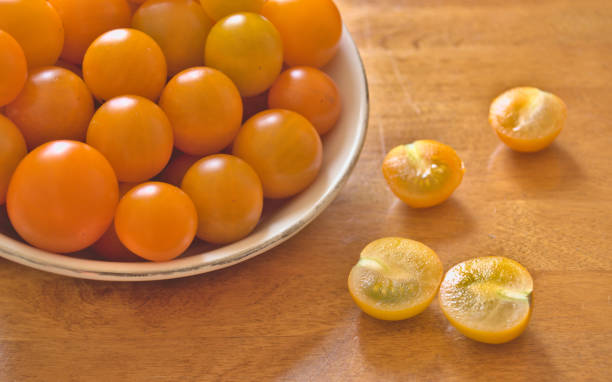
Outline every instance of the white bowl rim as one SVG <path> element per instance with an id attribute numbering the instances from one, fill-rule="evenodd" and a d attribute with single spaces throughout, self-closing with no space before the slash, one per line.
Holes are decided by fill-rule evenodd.
<path id="1" fill-rule="evenodd" d="M 61 275 L 84 279 L 114 281 L 148 281 L 180 278 L 209 272 L 231 266 L 247 260 L 280 245 L 303 229 L 330 205 L 348 179 L 358 160 L 364 144 L 368 128 L 369 110 L 369 92 L 366 74 L 362 59 L 355 43 L 345 25 L 343 25 L 343 38 L 347 39 L 351 53 L 356 55 L 363 80 L 364 91 L 359 100 L 358 134 L 350 149 L 350 159 L 344 167 L 341 176 L 332 183 L 318 199 L 311 209 L 289 227 L 275 234 L 267 240 L 255 246 L 242 249 L 215 261 L 198 261 L 198 258 L 206 253 L 179 258 L 168 262 L 159 262 L 127 263 L 82 259 L 51 253 L 37 249 L 19 241 L 0 234 L 5 240 L 0 241 L 0 257 L 37 269 Z M 123 270 L 112 270 L 120 266 Z"/>

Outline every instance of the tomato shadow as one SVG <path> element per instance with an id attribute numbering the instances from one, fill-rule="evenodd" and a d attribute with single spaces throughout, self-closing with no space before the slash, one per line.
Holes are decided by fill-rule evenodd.
<path id="1" fill-rule="evenodd" d="M 533 332 L 527 331 L 517 339 L 503 345 L 489 345 L 470 340 L 459 333 L 446 321 L 435 301 L 431 306 L 418 316 L 400 322 L 387 322 L 374 319 L 364 314 L 360 317 L 358 332 L 361 355 L 370 369 L 386 381 L 418 380 L 423 381 L 454 380 L 486 380 L 493 369 L 500 380 L 528 380 L 547 381 L 558 380 L 555 369 L 547 357 L 544 347 Z"/>
<path id="2" fill-rule="evenodd" d="M 406 237 L 426 243 L 437 242 L 451 242 L 459 238 L 464 238 L 475 229 L 475 222 L 474 218 L 462 201 L 457 198 L 451 196 L 451 198 L 439 205 L 433 207 L 417 209 L 409 207 L 398 199 L 392 201 L 385 217 L 383 231 L 388 232 L 387 236 L 397 236 Z"/>
<path id="3" fill-rule="evenodd" d="M 521 190 L 529 196 L 540 196 L 544 194 L 555 192 L 571 191 L 583 187 L 585 178 L 583 171 L 570 152 L 558 144 L 554 143 L 549 147 L 541 151 L 533 153 L 521 153 L 510 149 L 501 143 L 491 155 L 489 159 L 488 171 L 503 174 L 506 179 L 519 186 Z"/>

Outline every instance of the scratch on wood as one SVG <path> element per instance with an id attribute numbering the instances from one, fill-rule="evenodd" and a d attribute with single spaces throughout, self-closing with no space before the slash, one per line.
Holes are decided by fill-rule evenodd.
<path id="1" fill-rule="evenodd" d="M 390 61 L 393 71 L 394 76 L 396 81 L 399 85 L 401 89 L 404 96 L 404 100 L 406 104 L 416 112 L 416 114 L 421 114 L 421 110 L 418 106 L 414 101 L 404 81 L 398 66 L 396 59 L 390 51 L 385 51 Z"/>

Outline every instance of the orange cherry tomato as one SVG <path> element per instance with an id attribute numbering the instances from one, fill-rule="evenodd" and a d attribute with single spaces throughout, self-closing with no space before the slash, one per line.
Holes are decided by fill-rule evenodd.
<path id="1" fill-rule="evenodd" d="M 342 33 L 342 21 L 339 11 L 332 0 L 267 0 L 261 13 L 276 26 L 282 38 L 285 62 L 291 66 L 304 65 L 308 66 L 321 67 L 330 61 L 336 54 Z"/>
<path id="2" fill-rule="evenodd" d="M 139 95 L 154 101 L 158 99 L 166 81 L 167 75 L 166 62 L 162 51 L 158 44 L 148 35 L 139 30 L 129 29 L 116 29 L 105 33 L 96 39 L 87 50 L 83 62 L 83 72 L 85 81 L 96 98 L 104 100 L 123 95 Z"/>
<path id="3" fill-rule="evenodd" d="M 182 254 L 189 246 L 195 237 L 197 226 L 197 215 L 195 207 L 191 200 L 181 189 L 165 183 L 157 182 L 146 182 L 132 189 L 120 200 L 115 217 L 115 228 L 121 242 L 130 250 L 142 258 L 153 261 L 168 261 Z"/>
<path id="4" fill-rule="evenodd" d="M 18 164 L 25 156 L 27 152 L 25 141 L 21 133 L 15 125 L 7 118 L 0 114 L 0 206 L 6 202 L 6 194 L 11 177 Z"/>
<path id="5" fill-rule="evenodd" d="M 230 1 L 226 0 L 199 0 L 202 6 L 209 17 L 214 20 L 217 21 L 229 15 L 241 12 L 248 12 L 259 13 L 261 10 L 263 5 L 266 0 L 234 0 Z"/>
<path id="6" fill-rule="evenodd" d="M 121 262 L 136 262 L 144 260 L 126 248 L 121 242 L 118 237 L 113 222 L 107 230 L 97 242 L 92 245 L 92 249 L 101 257 L 106 260 Z M 130 190 L 138 185 L 134 183 L 119 183 L 119 192 L 120 198 Z"/>
<path id="7" fill-rule="evenodd" d="M 44 0 L 1 0 L 0 5 L 0 29 L 10 34 L 21 45 L 27 60 L 28 68 L 34 68 L 47 65 L 53 65 L 57 60 L 62 50 L 64 38 L 64 31 L 61 18 L 51 4 Z"/>
<path id="8" fill-rule="evenodd" d="M 116 173 L 118 180 L 124 182 L 142 182 L 150 179 L 163 170 L 171 157 L 173 146 L 173 132 L 167 117 L 161 108 L 151 101 L 145 98 L 137 96 L 122 96 L 111 99 L 98 109 L 91 120 L 87 133 L 87 143 L 98 150 L 108 159 Z"/>
<path id="9" fill-rule="evenodd" d="M 168 67 L 168 75 L 172 76 L 184 69 L 197 66 L 202 66 L 204 62 L 203 54 L 207 36 L 213 24 L 197 1 L 193 0 L 151 0 L 143 4 L 134 15 L 132 22 L 133 28 L 143 31 L 152 37 L 159 45 L 164 53 Z"/>
<path id="10" fill-rule="evenodd" d="M 285 198 L 299 193 L 311 184 L 318 174 L 322 161 L 322 145 L 319 135 L 310 122 L 299 114 L 286 110 L 275 109 L 262 112 L 249 119 L 244 125 L 233 144 L 233 154 L 243 159 L 253 167 L 261 180 L 265 197 L 272 198 Z"/>
<path id="11" fill-rule="evenodd" d="M 202 156 L 218 152 L 231 143 L 240 128 L 242 116 L 242 101 L 236 87 L 228 77 L 215 69 L 203 67 L 196 67 L 181 72 L 169 81 L 162 94 L 159 104 L 166 113 L 170 121 L 174 131 L 175 144 L 178 149 L 188 154 Z"/>
<path id="12" fill-rule="evenodd" d="M 0 29 L 0 107 L 6 105 L 14 100 L 23 88 L 27 77 L 27 64 L 24 52 L 18 42 L 12 36 Z"/>
<path id="13" fill-rule="evenodd" d="M 225 18 L 216 23 L 209 33 L 205 49 L 205 61 L 206 65 L 217 69 L 229 76 L 239 89 L 241 95 L 245 97 L 251 97 L 263 92 L 269 88 L 278 76 L 282 68 L 283 57 L 281 37 L 275 27 L 266 18 L 254 13 L 238 13 Z"/>
<path id="14" fill-rule="evenodd" d="M 335 83 L 327 74 L 315 68 L 309 67 L 294 67 L 282 73 L 269 91 L 268 104 L 270 108 L 277 108 L 295 111 L 308 119 L 321 135 L 327 133 L 336 123 L 341 113 L 341 102 L 339 92 Z"/>
<path id="15" fill-rule="evenodd" d="M 159 179 L 164 182 L 171 184 L 175 186 L 180 187 L 184 176 L 191 166 L 203 157 L 197 156 L 193 156 L 176 151 L 173 155 L 170 161 L 166 167 L 159 176 Z"/>
<path id="16" fill-rule="evenodd" d="M 46 142 L 61 139 L 84 140 L 88 124 L 93 114 L 94 106 L 92 97 L 87 87 L 81 78 L 69 70 L 58 67 L 41 67 L 31 71 L 23 90 L 16 99 L 5 108 L 6 115 L 19 127 L 23 134 L 30 150 Z"/>
<path id="17" fill-rule="evenodd" d="M 181 188 L 191 197 L 197 209 L 199 221 L 197 235 L 200 239 L 217 244 L 224 244 L 234 242 L 247 236 L 256 226 L 261 216 L 263 205 L 263 193 L 261 183 L 253 168 L 241 159 L 234 156 L 223 154 L 218 154 L 203 158 L 194 164 L 184 176 Z"/>
<path id="18" fill-rule="evenodd" d="M 111 223 L 118 200 L 118 184 L 112 168 L 106 159 L 97 150 L 81 142 L 64 140 L 50 142 L 39 147 L 28 154 L 17 167 L 10 182 L 7 195 L 7 211 L 14 228 L 25 241 L 38 248 L 52 252 L 67 253 L 81 250 L 90 246 L 101 237 Z"/>
<path id="19" fill-rule="evenodd" d="M 78 65 L 81 64 L 85 53 L 90 44 L 99 36 L 105 32 L 110 30 L 129 26 L 131 13 L 128 4 L 125 0 L 48 0 L 53 6 L 61 17 L 65 31 L 65 37 L 63 50 L 61 56 L 65 60 Z"/>

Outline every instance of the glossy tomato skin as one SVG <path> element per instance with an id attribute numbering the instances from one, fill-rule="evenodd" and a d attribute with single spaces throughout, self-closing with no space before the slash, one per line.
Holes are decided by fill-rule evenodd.
<path id="1" fill-rule="evenodd" d="M 21 130 L 30 150 L 44 143 L 59 139 L 84 140 L 88 124 L 93 114 L 94 105 L 92 96 L 82 79 L 72 72 L 66 69 L 58 67 L 43 67 L 32 70 L 22 91 L 16 99 L 5 108 L 5 113 Z"/>
<path id="2" fill-rule="evenodd" d="M 0 114 L 0 206 L 6 202 L 6 195 L 10 179 L 18 164 L 25 156 L 27 152 L 26 144 L 22 134 L 16 126 L 7 118 Z"/>
<path id="3" fill-rule="evenodd" d="M 132 20 L 132 27 L 148 34 L 158 43 L 164 53 L 168 68 L 168 75 L 172 76 L 185 69 L 204 65 L 203 53 L 208 33 L 212 27 L 213 23 L 196 0 L 149 0 L 136 11 Z"/>
<path id="4" fill-rule="evenodd" d="M 100 35 L 110 30 L 119 28 L 128 27 L 130 23 L 131 12 L 126 0 L 48 0 L 57 11 L 62 20 L 65 31 L 65 37 L 63 49 L 61 56 L 63 59 L 77 65 L 81 65 L 85 53 L 90 44 Z"/>
<path id="5" fill-rule="evenodd" d="M 197 155 L 202 156 L 218 152 L 230 144 L 237 134 L 240 127 L 242 116 L 242 101 L 237 88 L 227 76 L 215 69 L 203 67 L 196 67 L 181 72 L 171 79 L 163 91 L 159 104 L 167 115 L 174 130 L 175 146 L 180 150 L 191 155 Z"/>
<path id="6" fill-rule="evenodd" d="M 190 198 L 179 188 L 162 182 L 147 182 L 131 189 L 120 201 L 115 217 L 115 228 L 121 242 L 130 250 L 142 258 L 153 261 L 168 261 L 182 254 L 189 246 L 195 237 L 197 226 L 197 215 L 195 207 Z"/>
<path id="7" fill-rule="evenodd" d="M 99 239 L 111 223 L 118 200 L 118 184 L 112 168 L 106 159 L 95 149 L 81 142 L 62 140 L 47 143 L 30 152 L 21 162 L 15 171 L 9 185 L 7 196 L 7 211 L 13 227 L 27 243 L 44 250 L 60 253 L 67 253 L 85 249 Z"/>
<path id="8" fill-rule="evenodd" d="M 29 68 L 52 65 L 56 62 L 62 50 L 64 38 L 64 30 L 61 18 L 51 4 L 44 0 L 1 0 L 0 5 L 0 28 L 15 38 L 24 51 Z"/>
<path id="9" fill-rule="evenodd" d="M 233 145 L 233 154 L 244 160 L 253 167 L 261 180 L 265 198 L 284 198 L 292 196 L 307 188 L 315 179 L 321 167 L 323 153 L 321 140 L 318 133 L 309 121 L 297 113 L 288 110 L 274 109 L 259 113 L 247 121 L 243 126 Z"/>
<path id="10" fill-rule="evenodd" d="M 138 95 L 154 101 L 158 99 L 166 81 L 167 73 L 166 62 L 162 51 L 158 44 L 148 35 L 135 29 L 127 28 L 123 29 L 117 29 L 104 33 L 93 42 L 85 54 L 82 68 L 85 81 L 95 97 L 100 100 L 108 100 L 116 96 L 129 95 Z"/>
<path id="11" fill-rule="evenodd" d="M 246 12 L 232 15 L 221 20 L 211 29 L 206 43 L 205 54 L 205 65 L 221 71 L 231 78 L 239 90 L 242 96 L 249 97 L 262 93 L 270 87 L 281 71 L 283 58 L 281 37 L 273 24 L 259 14 Z"/>
<path id="12" fill-rule="evenodd" d="M 10 35 L 0 29 L 0 107 L 4 106 L 14 100 L 23 88 L 27 77 L 27 63 L 23 50 L 17 41 Z"/>
<path id="13" fill-rule="evenodd" d="M 172 153 L 173 145 L 173 132 L 169 121 L 162 109 L 151 101 L 143 97 L 135 96 L 121 96 L 109 100 L 98 109 L 91 120 L 87 133 L 87 143 L 101 152 L 111 163 L 119 181 L 124 182 L 143 182 L 150 179 L 162 171 L 168 162 Z"/>
<path id="14" fill-rule="evenodd" d="M 232 14 L 243 12 L 248 12 L 259 13 L 261 10 L 265 0 L 234 0 L 230 1 L 224 0 L 200 0 L 200 2 L 205 11 L 210 18 L 216 21 Z"/>
<path id="15" fill-rule="evenodd" d="M 332 0 L 267 0 L 261 13 L 274 24 L 282 36 L 285 62 L 291 66 L 305 65 L 306 66 L 321 67 L 328 63 L 336 54 L 342 33 L 342 22 L 340 14 Z"/>
<path id="16" fill-rule="evenodd" d="M 246 237 L 256 226 L 261 216 L 263 205 L 263 193 L 261 183 L 257 175 L 250 165 L 235 156 L 224 154 L 218 154 L 203 158 L 194 164 L 184 176 L 181 188 L 190 196 L 194 203 L 198 212 L 198 230 L 197 235 L 200 239 L 217 244 L 227 244 Z"/>
<path id="17" fill-rule="evenodd" d="M 339 118 L 341 111 L 341 101 L 338 89 L 334 81 L 326 74 L 320 70 L 310 67 L 295 67 L 287 70 L 280 75 L 269 91 L 268 104 L 271 109 L 277 108 L 295 111 L 308 119 L 322 136 L 334 127 Z"/>

